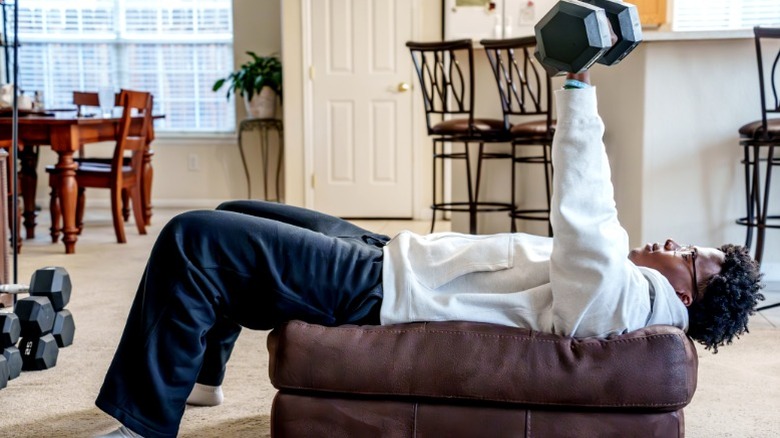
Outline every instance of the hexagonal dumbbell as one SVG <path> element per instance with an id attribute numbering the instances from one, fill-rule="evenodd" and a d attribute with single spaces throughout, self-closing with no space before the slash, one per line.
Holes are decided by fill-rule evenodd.
<path id="1" fill-rule="evenodd" d="M 3 355 L 7 362 L 9 370 L 9 380 L 14 379 L 20 375 L 22 370 L 23 363 L 20 350 L 15 346 L 10 346 L 3 349 Z"/>
<path id="2" fill-rule="evenodd" d="M 66 309 L 64 309 L 56 313 L 52 333 L 59 347 L 61 348 L 69 346 L 73 343 L 75 332 L 75 325 L 73 317 L 70 311 Z"/>
<path id="3" fill-rule="evenodd" d="M 29 296 L 17 301 L 13 312 L 18 316 L 21 328 L 21 335 L 26 338 L 35 337 L 39 337 L 50 332 L 54 325 L 56 313 L 49 299 L 44 296 Z"/>
<path id="4" fill-rule="evenodd" d="M 43 370 L 51 368 L 56 365 L 59 349 L 57 342 L 52 334 L 48 333 L 40 337 L 28 338 L 22 338 L 19 345 L 22 359 L 22 369 L 26 371 L 31 370 Z"/>
<path id="5" fill-rule="evenodd" d="M 641 23 L 635 6 L 621 1 L 607 0 L 560 0 L 534 27 L 537 44 L 535 56 L 551 76 L 567 72 L 578 73 L 587 69 L 597 62 L 607 65 L 614 65 L 627 56 L 642 40 Z"/>
<path id="6" fill-rule="evenodd" d="M 9 378 L 10 370 L 6 358 L 2 355 L 0 355 L 0 389 L 6 388 Z"/>
<path id="7" fill-rule="evenodd" d="M 47 297 L 50 301 L 55 311 L 60 311 L 68 304 L 71 294 L 72 285 L 69 275 L 65 269 L 61 267 L 45 267 L 36 270 L 32 275 L 31 280 L 29 285 L 21 284 L 8 284 L 0 285 L 0 293 L 19 294 L 29 293 L 32 296 L 40 296 Z"/>
<path id="8" fill-rule="evenodd" d="M 15 345 L 19 340 L 21 332 L 21 326 L 19 318 L 15 313 L 7 312 L 0 312 L 0 348 L 2 351 L 2 356 L 5 361 L 0 367 L 5 366 L 8 371 L 8 380 L 18 377 L 21 371 L 22 363 L 20 352 Z M 0 376 L 0 381 L 2 381 L 2 376 Z M 0 373 L 4 372 L 0 369 Z"/>
<path id="9" fill-rule="evenodd" d="M 69 275 L 65 269 L 61 267 L 46 267 L 35 270 L 31 278 L 29 292 L 31 296 L 44 296 L 49 298 L 55 311 L 60 311 L 68 304 L 71 294 L 72 287 Z"/>
<path id="10" fill-rule="evenodd" d="M 15 313 L 7 312 L 2 312 L 0 315 L 0 349 L 15 345 L 19 338 L 21 333 L 21 325 L 18 317 Z"/>
<path id="11" fill-rule="evenodd" d="M 621 1 L 609 0 L 583 0 L 588 3 L 600 8 L 604 9 L 606 16 L 610 23 L 611 29 L 615 35 L 616 40 L 608 50 L 601 56 L 597 59 L 597 63 L 609 66 L 617 64 L 631 52 L 642 40 L 642 27 L 639 15 L 636 6 Z"/>

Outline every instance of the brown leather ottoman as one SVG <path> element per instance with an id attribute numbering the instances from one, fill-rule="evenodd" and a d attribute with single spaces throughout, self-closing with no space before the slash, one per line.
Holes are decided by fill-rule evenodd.
<path id="1" fill-rule="evenodd" d="M 666 437 L 684 437 L 683 407 L 689 403 L 696 388 L 698 359 L 693 344 L 683 331 L 671 326 L 654 326 L 608 339 L 576 339 L 490 324 L 459 322 L 414 323 L 385 326 L 352 326 L 326 327 L 294 321 L 272 331 L 268 339 L 271 383 L 279 390 L 272 405 L 271 436 L 280 437 Z"/>

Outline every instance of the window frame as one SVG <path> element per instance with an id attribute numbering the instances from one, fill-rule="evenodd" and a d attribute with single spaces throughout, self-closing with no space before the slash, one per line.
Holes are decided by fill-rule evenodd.
<path id="1" fill-rule="evenodd" d="M 776 0 L 670 0 L 668 14 L 670 21 L 670 30 L 674 32 L 724 32 L 750 30 L 756 25 L 780 27 L 780 2 Z M 776 9 L 773 14 L 767 16 L 758 22 L 749 17 L 745 18 L 746 9 L 753 12 L 752 17 L 763 11 Z M 701 21 L 702 15 L 702 6 L 706 6 L 711 18 L 710 25 L 703 24 L 699 25 L 695 24 L 696 20 Z M 716 22 L 728 23 L 724 25 L 717 25 Z"/>
<path id="2" fill-rule="evenodd" d="M 24 8 L 43 11 L 37 33 L 19 31 L 20 50 L 24 50 L 24 45 L 66 44 L 75 46 L 106 45 L 108 53 L 108 71 L 99 73 L 110 77 L 110 82 L 116 84 L 116 88 L 132 86 L 129 78 L 135 72 L 144 71 L 148 74 L 149 66 L 139 65 L 131 71 L 130 66 L 131 60 L 127 53 L 129 47 L 146 45 L 155 47 L 152 51 L 158 55 L 149 59 L 158 75 L 164 75 L 166 71 L 160 57 L 166 45 L 182 45 L 190 47 L 201 45 L 212 45 L 219 46 L 221 62 L 211 68 L 197 69 L 192 72 L 192 116 L 187 123 L 193 127 L 165 127 L 167 118 L 161 122 L 157 132 L 164 137 L 203 135 L 218 137 L 234 135 L 236 131 L 236 107 L 233 100 L 227 101 L 219 92 L 204 98 L 198 96 L 210 92 L 213 82 L 202 77 L 204 72 L 213 73 L 215 80 L 227 74 L 234 64 L 233 49 L 234 32 L 231 2 L 222 0 L 228 5 L 219 5 L 220 1 L 188 1 L 176 0 L 168 1 L 159 8 L 153 9 L 157 23 L 152 33 L 146 34 L 128 29 L 126 10 L 133 7 L 132 0 L 87 1 L 76 5 L 64 5 L 58 0 L 40 0 L 31 5 L 27 3 Z M 229 14 L 226 30 L 213 33 L 170 33 L 160 29 L 161 10 L 174 10 L 178 7 L 191 7 L 192 15 L 183 23 L 192 23 L 191 28 L 197 28 L 199 18 L 198 13 L 211 4 L 216 4 Z M 113 21 L 106 27 L 113 27 L 113 31 L 105 32 L 90 30 L 85 33 L 84 29 L 88 24 L 82 15 L 94 5 L 95 9 L 110 7 L 113 11 Z M 51 32 L 49 23 L 45 23 L 47 10 L 79 9 L 74 28 L 58 32 Z M 155 103 L 156 108 L 162 102 L 169 104 L 182 101 L 180 93 L 170 92 L 167 83 L 169 79 L 161 78 L 151 80 L 153 94 L 161 88 L 165 89 Z M 66 82 L 54 80 L 53 68 L 44 68 L 42 79 L 44 90 L 56 90 L 58 97 L 55 106 L 61 106 L 62 90 L 57 90 L 59 83 Z M 200 111 L 214 103 L 225 108 L 216 110 L 222 117 L 200 117 Z M 191 52 L 193 66 L 203 66 L 198 49 Z M 144 5 L 156 5 L 150 0 L 137 0 L 137 9 L 143 9 Z M 45 66 L 55 62 L 48 53 L 40 62 Z M 81 59 L 74 63 L 80 71 L 86 71 L 85 60 Z M 203 121 L 212 122 L 212 126 L 201 128 L 196 127 Z M 83 74 L 71 82 L 86 83 Z M 216 68 L 226 71 L 215 74 Z M 6 21 L 14 16 L 12 10 Z M 81 89 L 91 89 L 80 84 Z M 210 115 L 215 110 L 212 105 Z"/>

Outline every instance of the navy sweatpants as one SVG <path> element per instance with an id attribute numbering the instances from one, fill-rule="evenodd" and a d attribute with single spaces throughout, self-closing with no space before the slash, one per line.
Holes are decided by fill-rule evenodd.
<path id="1" fill-rule="evenodd" d="M 128 317 L 124 331 L 96 402 L 98 407 L 142 436 L 174 437 L 177 433 L 187 398 L 195 382 L 213 385 L 221 384 L 225 364 L 242 327 L 267 330 L 294 319 L 325 325 L 356 324 L 378 324 L 381 299 L 382 248 L 389 238 L 360 228 L 338 218 L 296 207 L 258 201 L 236 201 L 223 204 L 215 211 L 192 211 L 175 216 L 162 230 L 153 248 Z"/>

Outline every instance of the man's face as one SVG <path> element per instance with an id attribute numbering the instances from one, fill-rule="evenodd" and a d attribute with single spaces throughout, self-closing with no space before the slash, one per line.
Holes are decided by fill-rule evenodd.
<path id="1" fill-rule="evenodd" d="M 705 284 L 710 277 L 720 272 L 725 256 L 723 252 L 715 248 L 699 247 L 683 247 L 672 239 L 667 239 L 663 245 L 649 243 L 642 247 L 632 250 L 629 254 L 629 258 L 635 265 L 655 269 L 665 276 L 677 293 L 682 302 L 687 306 L 702 298 L 703 290 L 699 285 Z"/>

